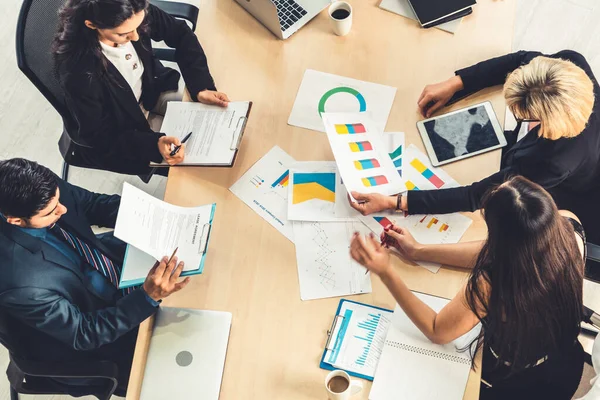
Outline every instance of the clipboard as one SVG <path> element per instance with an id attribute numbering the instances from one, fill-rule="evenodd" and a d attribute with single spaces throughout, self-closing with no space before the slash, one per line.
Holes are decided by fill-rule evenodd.
<path id="1" fill-rule="evenodd" d="M 149 166 L 153 168 L 158 168 L 175 167 L 179 168 L 188 167 L 199 167 L 222 168 L 232 168 L 235 164 L 242 140 L 252 108 L 254 102 L 250 101 L 248 103 L 248 108 L 245 115 L 233 118 L 229 121 L 229 128 L 236 126 L 235 127 L 232 132 L 229 146 L 229 150 L 234 152 L 231 162 L 222 164 L 220 163 L 184 163 L 170 166 L 164 162 L 160 163 L 155 163 L 151 162 Z"/>
<path id="2" fill-rule="evenodd" d="M 332 371 L 330 370 L 341 369 L 325 361 L 328 351 L 334 348 L 339 337 L 334 337 L 334 333 L 341 331 L 344 323 L 344 316 L 340 315 L 343 305 L 347 303 L 355 304 L 375 310 L 390 313 L 390 318 L 394 311 L 383 308 L 367 304 L 345 299 L 341 299 L 340 301 L 330 328 L 327 332 L 327 341 L 319 365 L 321 369 L 327 370 Z M 373 381 L 375 377 L 362 374 L 350 370 L 342 369 L 352 376 L 371 381 Z"/>
<path id="3" fill-rule="evenodd" d="M 146 276 L 143 277 L 125 280 L 124 277 L 127 266 L 143 264 L 141 265 L 151 266 L 158 261 L 153 257 L 132 246 L 127 244 L 121 271 L 118 288 L 121 289 L 136 286 L 144 283 Z M 197 269 L 183 271 L 179 276 L 184 277 L 195 275 L 202 274 L 204 269 L 212 227 L 216 207 L 216 203 L 213 203 L 209 222 L 202 225 L 201 238 L 198 247 L 198 254 L 202 254 L 202 259 Z"/>

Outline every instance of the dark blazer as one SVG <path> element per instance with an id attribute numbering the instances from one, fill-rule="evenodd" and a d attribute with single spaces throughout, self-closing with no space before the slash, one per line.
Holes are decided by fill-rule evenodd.
<path id="1" fill-rule="evenodd" d="M 589 65 L 581 54 L 569 50 L 547 56 L 571 61 L 584 70 L 593 82 L 596 99 L 593 112 L 584 131 L 575 138 L 562 138 L 554 141 L 538 137 L 539 128 L 532 129 L 523 139 L 504 151 L 500 171 L 480 181 L 470 185 L 456 188 L 427 191 L 408 191 L 408 205 L 410 214 L 437 213 L 447 213 L 461 211 L 473 211 L 480 208 L 483 196 L 492 187 L 503 182 L 510 176 L 522 175 L 546 188 L 553 196 L 560 207 L 571 209 L 581 218 L 588 233 L 594 227 L 590 218 L 596 218 L 591 209 L 592 201 L 581 201 L 591 194 L 600 193 L 600 89 Z M 503 84 L 508 74 L 542 54 L 538 52 L 521 51 L 515 53 L 488 60 L 456 72 L 463 80 L 464 90 L 456 94 L 456 98 L 464 97 L 487 87 Z M 509 142 L 519 132 L 506 132 Z"/>
<path id="2" fill-rule="evenodd" d="M 103 295 L 95 290 L 88 278 L 82 273 L 81 265 L 76 265 L 52 246 L 22 231 L 2 219 L 0 223 L 0 307 L 12 318 L 14 329 L 18 329 L 22 340 L 29 354 L 19 356 L 52 360 L 66 360 L 80 358 L 83 351 L 90 351 L 112 343 L 135 328 L 158 309 L 147 300 L 145 292 L 139 289 L 123 297 L 115 287 L 113 293 Z M 96 238 L 91 230 L 90 225 L 114 227 L 120 200 L 119 196 L 99 195 L 69 184 L 58 178 L 61 202 L 69 210 L 60 220 L 61 226 L 90 243 L 117 262 L 122 262 L 122 254 L 119 249 L 110 248 Z"/>
<path id="3" fill-rule="evenodd" d="M 158 139 L 165 134 L 152 131 L 128 84 L 112 63 L 102 56 L 107 68 L 105 74 L 96 56 L 91 52 L 85 54 L 80 60 L 60 63 L 58 69 L 59 79 L 64 90 L 67 104 L 76 125 L 69 133 L 76 142 L 92 147 L 82 149 L 75 155 L 100 169 L 129 174 L 146 174 L 149 170 L 148 165 L 150 161 L 163 161 L 157 146 Z M 153 5 L 149 5 L 143 27 L 139 31 L 140 40 L 132 43 L 144 67 L 141 103 L 147 111 L 153 109 L 160 94 L 165 91 L 177 90 L 180 73 L 164 66 L 152 55 L 151 40 L 163 41 L 175 50 L 175 58 L 182 72 L 186 85 L 194 100 L 197 93 L 205 89 L 216 90 L 213 79 L 209 71 L 206 56 L 195 35 L 184 21 L 176 19 Z"/>

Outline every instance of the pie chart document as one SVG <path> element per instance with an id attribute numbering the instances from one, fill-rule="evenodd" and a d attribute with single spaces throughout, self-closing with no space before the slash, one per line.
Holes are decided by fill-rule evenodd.
<path id="1" fill-rule="evenodd" d="M 393 103 L 396 92 L 396 88 L 379 84 L 363 81 L 308 69 L 305 72 L 287 124 L 317 131 L 326 132 L 321 117 L 323 112 L 340 113 L 368 112 L 378 131 L 384 132 L 385 128 Z"/>

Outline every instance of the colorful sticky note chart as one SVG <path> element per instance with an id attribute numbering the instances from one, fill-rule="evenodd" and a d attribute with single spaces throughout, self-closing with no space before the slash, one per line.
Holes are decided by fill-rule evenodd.
<path id="1" fill-rule="evenodd" d="M 338 134 L 357 134 L 364 133 L 367 131 L 362 123 L 358 123 L 356 124 L 335 124 L 335 129 Z"/>
<path id="2" fill-rule="evenodd" d="M 390 153 L 389 154 L 390 158 L 393 160 L 397 159 L 397 158 L 402 156 L 402 145 L 400 145 L 397 149 Z"/>
<path id="3" fill-rule="evenodd" d="M 328 172 L 326 173 L 294 173 L 293 178 L 293 198 L 292 203 L 295 204 L 301 203 L 313 199 L 317 199 L 333 203 L 335 203 L 335 172 Z"/>
<path id="4" fill-rule="evenodd" d="M 393 224 L 387 217 L 374 217 L 375 220 L 385 229 L 386 229 L 390 228 Z"/>
<path id="5" fill-rule="evenodd" d="M 358 152 L 371 151 L 374 149 L 369 141 L 363 141 L 361 142 L 353 142 L 349 143 L 350 148 L 352 152 Z"/>
<path id="6" fill-rule="evenodd" d="M 444 232 L 448 230 L 449 226 L 447 224 L 443 223 L 440 228 L 439 231 L 440 232 Z"/>
<path id="7" fill-rule="evenodd" d="M 437 188 L 440 188 L 446 183 L 436 175 L 419 160 L 416 158 L 411 161 L 410 165 L 412 166 L 427 179 Z"/>
<path id="8" fill-rule="evenodd" d="M 279 185 L 283 187 L 287 187 L 289 179 L 289 170 L 287 170 L 276 180 L 272 183 L 271 187 L 273 188 Z"/>
<path id="9" fill-rule="evenodd" d="M 413 181 L 407 180 L 405 184 L 408 191 L 409 190 L 419 190 L 419 188 L 412 182 Z"/>
<path id="10" fill-rule="evenodd" d="M 363 170 L 375 168 L 379 168 L 380 164 L 378 160 L 373 158 L 374 159 L 369 159 L 354 161 L 354 164 L 357 170 Z"/>
<path id="11" fill-rule="evenodd" d="M 378 186 L 386 184 L 388 184 L 388 181 L 386 177 L 382 175 L 377 176 L 373 177 L 362 178 L 362 183 L 367 187 Z"/>

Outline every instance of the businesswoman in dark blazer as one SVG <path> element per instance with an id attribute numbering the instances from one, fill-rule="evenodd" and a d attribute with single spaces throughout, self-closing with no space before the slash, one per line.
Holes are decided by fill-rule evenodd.
<path id="1" fill-rule="evenodd" d="M 184 148 L 175 156 L 170 156 L 172 146 L 181 144 L 178 139 L 153 130 L 146 119 L 149 111 L 165 112 L 165 98 L 180 99 L 182 91 L 178 86 L 180 73 L 164 66 L 152 55 L 151 40 L 163 41 L 175 50 L 175 57 L 192 99 L 207 104 L 226 106 L 229 100 L 226 95 L 217 91 L 207 63 L 207 58 L 195 35 L 185 22 L 176 19 L 144 0 L 67 0 L 60 12 L 60 22 L 53 46 L 53 52 L 60 81 L 65 93 L 67 105 L 77 125 L 76 130 L 77 141 L 92 148 L 83 148 L 78 156 L 100 169 L 129 174 L 146 174 L 150 172 L 149 163 L 165 161 L 172 165 L 182 162 L 185 152 Z"/>
<path id="2" fill-rule="evenodd" d="M 487 87 L 503 84 L 507 105 L 519 121 L 527 121 L 529 131 L 520 141 L 516 140 L 521 124 L 512 132 L 505 132 L 509 146 L 504 149 L 500 172 L 468 186 L 435 191 L 411 191 L 401 198 L 372 195 L 354 197 L 362 203 L 353 203 L 353 207 L 366 214 L 388 208 L 400 208 L 412 214 L 472 211 L 480 208 L 483 196 L 489 188 L 502 182 L 512 175 L 522 175 L 539 184 L 549 191 L 559 206 L 573 211 L 580 217 L 592 242 L 600 242 L 600 223 L 595 204 L 600 200 L 600 105 L 596 98 L 600 95 L 600 88 L 588 64 L 582 55 L 572 51 L 564 51 L 548 56 L 535 52 L 520 51 L 516 53 L 492 59 L 458 71 L 454 77 L 444 82 L 426 87 L 417 103 L 423 115 L 428 117 L 452 99 L 461 98 Z"/>
<path id="3" fill-rule="evenodd" d="M 470 278 L 450 303 L 437 313 L 416 297 L 403 282 L 400 272 L 391 264 L 389 251 L 373 237 L 354 236 L 351 246 L 351 256 L 374 273 L 378 275 L 407 315 L 423 334 L 435 343 L 446 344 L 460 337 L 481 322 L 482 330 L 475 342 L 483 355 L 481 388 L 481 400 L 529 399 L 570 400 L 578 387 L 583 370 L 584 352 L 578 338 L 583 308 L 583 282 L 585 235 L 583 229 L 573 213 L 558 210 L 550 195 L 537 184 L 518 176 L 491 190 L 482 200 L 483 212 L 489 233 L 486 241 L 439 245 L 423 245 L 415 241 L 406 229 L 395 227 L 385 232 L 382 239 L 390 247 L 394 247 L 407 259 L 437 262 L 472 269 Z"/>

